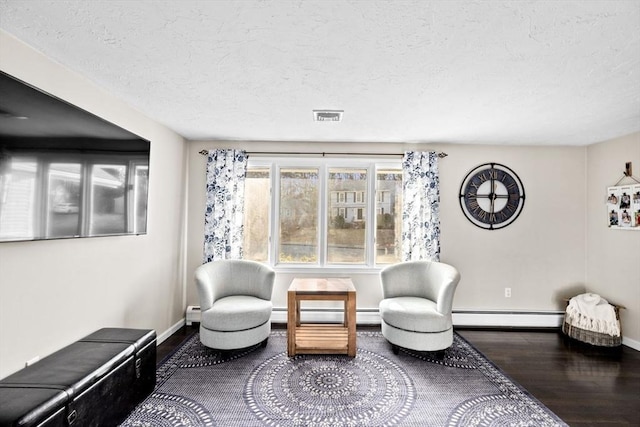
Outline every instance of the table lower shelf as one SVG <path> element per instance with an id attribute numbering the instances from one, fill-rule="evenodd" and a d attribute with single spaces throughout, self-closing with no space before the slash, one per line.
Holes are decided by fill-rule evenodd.
<path id="1" fill-rule="evenodd" d="M 349 343 L 348 328 L 341 325 L 323 324 L 303 324 L 295 328 L 295 337 L 294 352 L 290 356 L 297 354 L 349 354 Z"/>

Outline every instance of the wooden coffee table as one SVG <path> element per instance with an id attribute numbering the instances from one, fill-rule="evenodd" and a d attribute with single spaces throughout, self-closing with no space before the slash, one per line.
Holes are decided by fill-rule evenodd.
<path id="1" fill-rule="evenodd" d="M 354 358 L 356 354 L 356 290 L 350 278 L 294 278 L 288 290 L 288 319 L 287 323 L 288 355 L 293 356 L 300 354 L 345 354 Z M 300 304 L 302 300 L 344 301 L 344 320 L 342 324 L 328 324 L 300 323 Z"/>

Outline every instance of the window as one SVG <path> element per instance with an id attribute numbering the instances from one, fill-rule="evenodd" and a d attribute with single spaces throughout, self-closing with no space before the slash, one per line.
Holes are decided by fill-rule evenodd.
<path id="1" fill-rule="evenodd" d="M 401 261 L 401 254 L 400 250 L 401 246 L 402 220 L 402 172 L 401 168 L 381 168 L 376 171 L 376 185 L 377 197 L 376 210 L 378 213 L 376 223 L 376 263 L 380 264 L 389 263 L 393 263 Z"/>
<path id="2" fill-rule="evenodd" d="M 319 172 L 317 168 L 297 169 L 281 169 L 279 184 L 279 204 L 281 213 L 288 213 L 284 215 L 279 215 L 278 232 L 278 262 L 283 263 L 316 263 L 318 259 L 318 222 Z"/>
<path id="3" fill-rule="evenodd" d="M 244 232 L 244 240 L 243 244 L 244 258 L 262 262 L 267 262 L 269 258 L 269 216 L 270 194 L 270 169 L 267 167 L 258 167 L 247 171 L 245 179 L 245 199 Z M 290 213 L 285 211 L 283 217 L 288 218 Z"/>
<path id="4" fill-rule="evenodd" d="M 355 207 L 355 192 L 346 190 L 361 190 L 367 188 L 368 182 L 368 170 L 361 168 L 328 168 L 328 183 L 329 191 L 344 190 L 341 194 L 349 194 L 353 197 L 344 198 L 345 208 L 340 208 L 344 214 L 336 217 L 329 216 L 327 222 L 328 226 L 326 259 L 329 264 L 343 263 L 348 264 L 364 264 L 366 259 L 366 224 L 363 220 L 363 213 L 364 209 Z M 329 212 L 334 207 L 329 200 Z"/>
<path id="5" fill-rule="evenodd" d="M 372 267 L 378 264 L 394 263 L 400 260 L 402 170 L 400 162 L 389 163 L 332 161 L 324 159 L 270 159 L 257 162 L 249 162 L 245 185 L 244 258 L 288 267 Z M 292 168 L 291 163 L 299 165 Z"/>

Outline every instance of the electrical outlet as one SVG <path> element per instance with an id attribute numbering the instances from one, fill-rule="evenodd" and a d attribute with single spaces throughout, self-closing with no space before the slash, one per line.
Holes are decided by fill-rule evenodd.
<path id="1" fill-rule="evenodd" d="M 505 298 L 511 298 L 511 288 L 507 288 L 509 287 L 505 288 L 504 293 Z"/>

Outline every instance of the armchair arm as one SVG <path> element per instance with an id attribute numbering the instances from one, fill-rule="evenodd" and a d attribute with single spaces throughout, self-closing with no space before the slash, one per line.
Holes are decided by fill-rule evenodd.
<path id="1" fill-rule="evenodd" d="M 460 278 L 459 274 L 456 270 L 454 275 L 443 278 L 442 286 L 440 288 L 438 294 L 437 306 L 436 308 L 439 313 L 444 314 L 449 314 L 452 312 L 452 308 L 455 291 Z"/>
<path id="2" fill-rule="evenodd" d="M 458 284 L 460 280 L 460 274 L 456 268 L 450 265 L 442 263 L 437 263 L 433 265 L 434 282 L 438 284 L 439 288 L 437 292 L 437 311 L 443 314 L 451 314 L 454 296 Z"/>
<path id="3" fill-rule="evenodd" d="M 212 307 L 215 300 L 215 295 L 211 277 L 210 277 L 206 264 L 197 268 L 194 275 L 196 284 L 198 291 L 201 311 L 205 311 Z"/>

